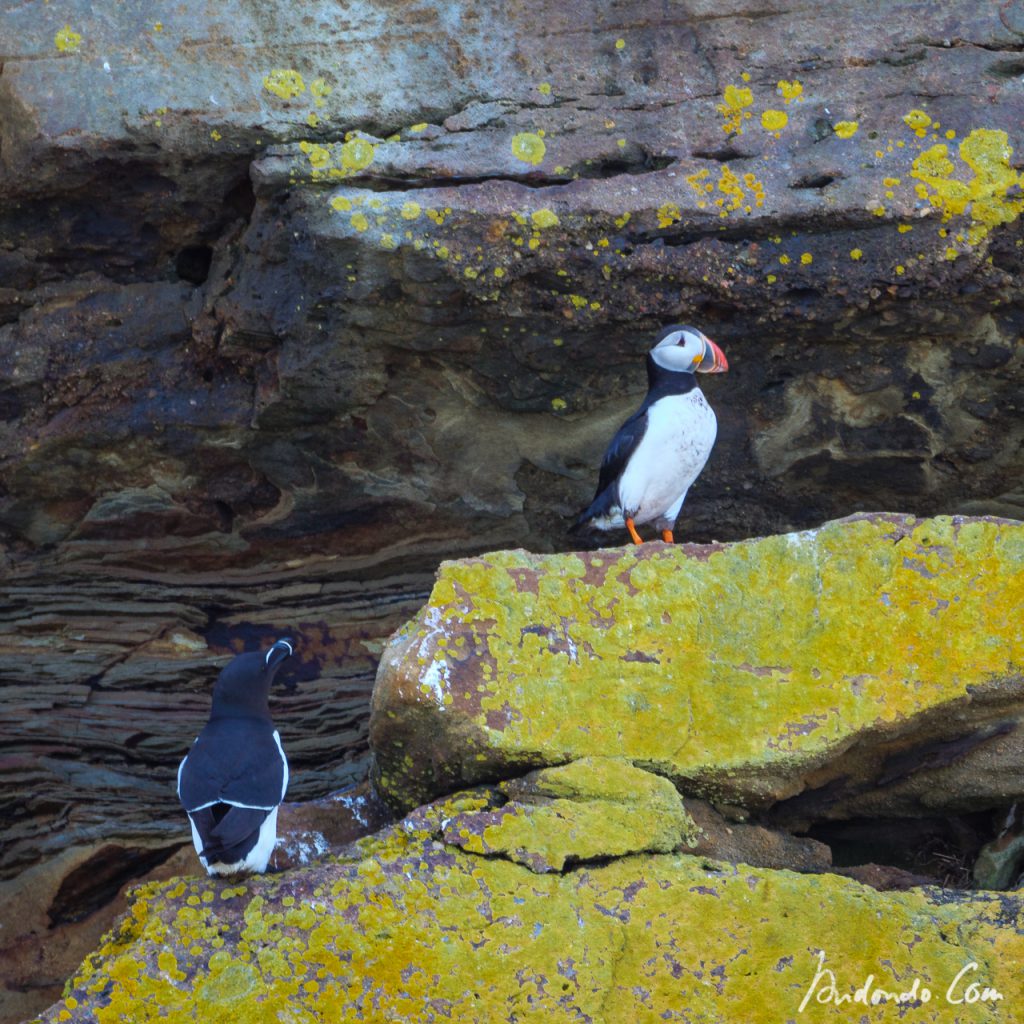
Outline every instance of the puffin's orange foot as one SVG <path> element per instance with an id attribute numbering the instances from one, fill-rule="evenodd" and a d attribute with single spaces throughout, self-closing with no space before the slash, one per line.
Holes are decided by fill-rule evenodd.
<path id="1" fill-rule="evenodd" d="M 642 540 L 635 528 L 634 520 L 631 518 L 625 518 L 625 524 L 635 545 L 639 545 L 642 544 Z"/>
<path id="2" fill-rule="evenodd" d="M 665 543 L 670 544 L 674 543 L 673 532 L 672 530 L 662 530 L 662 539 Z"/>

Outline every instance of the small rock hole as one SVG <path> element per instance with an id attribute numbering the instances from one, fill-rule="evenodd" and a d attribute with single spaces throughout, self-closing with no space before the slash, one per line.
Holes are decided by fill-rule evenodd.
<path id="1" fill-rule="evenodd" d="M 828 173 L 821 173 L 807 175 L 792 183 L 789 187 L 792 189 L 822 189 L 836 181 L 836 176 Z"/>
<path id="2" fill-rule="evenodd" d="M 175 267 L 178 277 L 195 285 L 201 285 L 207 280 L 212 262 L 213 250 L 209 245 L 193 245 L 184 247 L 177 255 Z"/>

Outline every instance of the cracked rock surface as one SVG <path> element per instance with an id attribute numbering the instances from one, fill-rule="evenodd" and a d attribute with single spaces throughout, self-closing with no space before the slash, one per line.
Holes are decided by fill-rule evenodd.
<path id="1" fill-rule="evenodd" d="M 975 962 L 984 981 L 1002 992 L 1005 1002 L 968 1008 L 964 1021 L 1008 1022 L 1024 991 L 1018 965 L 1024 955 L 1024 907 L 1018 895 L 947 893 L 935 888 L 883 894 L 836 875 L 806 875 L 724 863 L 675 852 L 611 856 L 602 863 L 538 873 L 508 853 L 474 854 L 441 838 L 447 823 L 480 801 L 471 792 L 420 809 L 399 823 L 342 851 L 338 860 L 240 884 L 191 878 L 151 884 L 136 890 L 130 912 L 70 982 L 65 997 L 42 1016 L 44 1022 L 136 1021 L 149 1013 L 168 1021 L 314 1020 L 328 1006 L 343 1019 L 417 1022 L 520 1019 L 589 1020 L 600 1024 L 669 1018 L 771 1024 L 795 1016 L 820 964 L 856 972 L 849 992 L 872 970 L 879 988 L 905 992 L 917 976 L 936 998 L 914 1007 L 917 1018 L 936 1024 L 950 1019 L 945 993 L 961 999 L 968 981 L 954 982 L 966 962 Z M 846 1006 L 813 1004 L 817 1020 L 848 1020 Z"/>

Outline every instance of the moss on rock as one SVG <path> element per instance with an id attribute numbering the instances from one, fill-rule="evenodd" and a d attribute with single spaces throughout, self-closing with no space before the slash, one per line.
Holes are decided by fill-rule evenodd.
<path id="1" fill-rule="evenodd" d="M 378 673 L 371 728 L 382 790 L 404 809 L 461 785 L 590 756 L 619 754 L 674 780 L 686 792 L 762 808 L 839 775 L 824 768 L 853 750 L 862 760 L 841 765 L 844 776 L 873 782 L 885 769 L 870 758 L 883 747 L 890 760 L 916 744 L 990 725 L 994 714 L 1017 721 L 1022 711 L 1024 647 L 1024 525 L 991 519 L 870 515 L 829 523 L 817 530 L 725 545 L 660 545 L 545 556 L 515 551 L 444 563 L 425 611 L 392 639 Z M 974 778 L 963 788 L 946 779 L 947 797 L 976 806 L 993 782 Z M 995 777 L 1004 803 L 1006 780 Z"/>

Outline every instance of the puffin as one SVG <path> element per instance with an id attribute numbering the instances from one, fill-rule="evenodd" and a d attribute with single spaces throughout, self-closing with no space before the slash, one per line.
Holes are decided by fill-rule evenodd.
<path id="1" fill-rule="evenodd" d="M 722 350 L 698 329 L 687 324 L 664 327 L 646 358 L 649 391 L 639 409 L 620 427 L 603 456 L 595 498 L 574 523 L 572 531 L 590 528 L 605 531 L 626 527 L 634 544 L 643 543 L 636 526 L 653 523 L 666 543 L 672 543 L 674 525 L 688 491 L 706 463 L 717 436 L 717 418 L 696 383 L 695 373 L 718 373 L 728 371 L 728 362 Z"/>
<path id="2" fill-rule="evenodd" d="M 268 710 L 269 689 L 282 663 L 294 652 L 291 640 L 280 639 L 264 652 L 249 652 L 237 656 L 223 668 L 214 686 L 210 717 L 178 769 L 177 793 L 190 821 L 194 845 L 200 861 L 211 876 L 265 872 L 275 844 L 278 808 L 284 798 L 289 778 L 288 762 Z"/>

